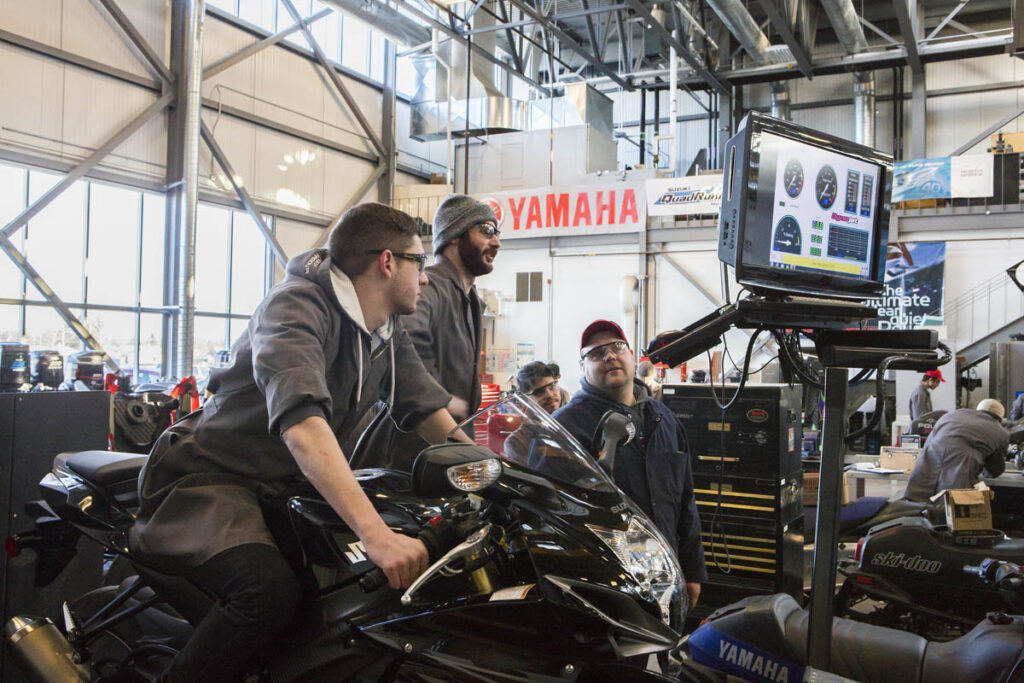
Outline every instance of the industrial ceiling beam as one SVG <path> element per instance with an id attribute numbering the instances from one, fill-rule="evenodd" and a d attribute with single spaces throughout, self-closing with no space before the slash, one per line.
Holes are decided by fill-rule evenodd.
<path id="1" fill-rule="evenodd" d="M 677 52 L 687 63 L 710 87 L 721 95 L 730 96 L 731 92 L 729 85 L 716 74 L 701 64 L 695 55 L 691 52 L 660 23 L 653 16 L 640 0 L 627 0 L 636 13 L 642 16 L 649 27 L 659 34 L 663 42 L 673 45 Z"/>
<path id="2" fill-rule="evenodd" d="M 0 233 L 4 238 L 9 238 L 75 182 L 84 176 L 123 142 L 164 109 L 174 98 L 173 93 L 168 92 L 155 101 L 77 165 L 56 184 L 2 228 Z"/>
<path id="3" fill-rule="evenodd" d="M 792 53 L 802 74 L 808 79 L 812 79 L 811 62 L 808 55 L 797 39 L 787 18 L 782 13 L 780 7 L 776 4 L 776 0 L 759 0 L 759 4 L 766 13 L 772 25 L 783 39 Z"/>
<path id="4" fill-rule="evenodd" d="M 260 52 L 267 48 L 277 44 L 286 37 L 301 30 L 304 25 L 308 26 L 333 13 L 333 9 L 327 8 L 282 30 L 270 35 L 218 60 L 204 68 L 203 73 L 204 80 L 218 74 Z"/>
<path id="5" fill-rule="evenodd" d="M 953 20 L 956 15 L 968 4 L 969 0 L 962 0 L 932 31 L 926 38 L 925 42 L 932 40 L 949 22 Z"/>
<path id="6" fill-rule="evenodd" d="M 101 4 L 120 30 L 122 36 L 132 50 L 136 51 L 142 62 L 166 83 L 174 82 L 174 76 L 162 59 L 123 12 L 114 0 L 95 0 Z"/>
<path id="7" fill-rule="evenodd" d="M 591 15 L 588 14 L 584 17 L 591 48 L 591 51 L 597 58 L 603 62 L 603 54 L 592 19 Z M 580 0 L 584 10 L 590 10 L 588 0 Z"/>
<path id="8" fill-rule="evenodd" d="M 599 71 L 603 73 L 624 89 L 630 91 L 634 89 L 632 85 L 620 77 L 615 70 L 607 66 L 599 56 L 592 55 L 581 47 L 576 40 L 562 29 L 554 22 L 550 21 L 544 16 L 521 0 L 510 0 L 510 2 L 525 14 L 562 41 L 563 46 L 573 51 Z"/>
<path id="9" fill-rule="evenodd" d="M 893 4 L 903 40 L 903 44 L 907 54 L 907 61 L 913 73 L 920 74 L 924 71 L 917 43 L 917 34 L 910 15 L 908 4 L 908 0 L 893 0 Z"/>
<path id="10" fill-rule="evenodd" d="M 509 48 L 509 50 L 516 68 L 521 74 L 524 70 L 524 66 L 509 23 L 509 15 L 504 3 L 498 2 L 502 17 L 502 21 L 506 23 L 504 28 Z M 493 27 L 485 27 L 489 29 Z"/>
<path id="11" fill-rule="evenodd" d="M 623 15 L 623 11 L 617 11 L 615 15 L 618 32 L 620 48 L 622 53 L 623 63 L 627 66 L 631 64 L 630 46 L 627 39 L 625 25 Z"/>
<path id="12" fill-rule="evenodd" d="M 273 232 L 265 222 L 261 213 L 242 184 L 238 182 L 235 172 L 227 158 L 205 123 L 201 123 L 200 134 L 210 151 L 213 158 L 222 168 L 229 182 L 242 203 L 246 211 L 254 221 L 268 243 L 275 256 L 283 267 L 287 262 L 287 257 L 283 249 Z"/>
<path id="13" fill-rule="evenodd" d="M 387 158 L 387 153 L 380 137 L 372 127 L 369 121 L 333 66 L 329 62 L 323 50 L 291 0 L 281 0 L 285 7 L 296 23 L 301 24 L 301 30 L 320 64 L 327 73 L 328 77 L 349 108 L 350 112 L 356 119 L 364 133 L 378 153 L 386 163 L 391 163 Z"/>

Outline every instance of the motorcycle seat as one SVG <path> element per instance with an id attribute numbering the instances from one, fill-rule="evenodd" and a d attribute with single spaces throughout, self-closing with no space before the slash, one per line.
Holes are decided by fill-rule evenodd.
<path id="1" fill-rule="evenodd" d="M 95 450 L 69 453 L 61 453 L 55 457 L 55 465 L 59 465 L 79 475 L 89 482 L 103 488 L 126 482 L 136 481 L 149 456 L 133 453 L 129 453 Z"/>

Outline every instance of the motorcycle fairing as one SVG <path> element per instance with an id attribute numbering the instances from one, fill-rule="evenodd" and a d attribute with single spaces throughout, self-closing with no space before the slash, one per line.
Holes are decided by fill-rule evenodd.
<path id="1" fill-rule="evenodd" d="M 709 624 L 700 628 L 689 637 L 687 643 L 691 656 L 699 663 L 739 677 L 745 680 L 772 683 L 791 683 L 803 680 L 804 667 L 746 642 L 730 637 Z"/>

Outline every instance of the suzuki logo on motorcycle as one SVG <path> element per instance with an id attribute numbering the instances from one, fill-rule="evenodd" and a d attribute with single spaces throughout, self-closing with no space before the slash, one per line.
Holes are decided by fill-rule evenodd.
<path id="1" fill-rule="evenodd" d="M 905 553 L 888 552 L 883 554 L 876 554 L 872 557 L 871 564 L 878 566 L 894 568 L 901 568 L 910 571 L 933 574 L 939 572 L 942 567 L 942 562 L 935 560 L 930 560 L 923 558 L 918 554 L 907 558 Z"/>
<path id="2" fill-rule="evenodd" d="M 353 543 L 348 543 L 349 550 L 345 551 L 345 555 L 351 564 L 357 564 L 361 562 L 365 562 L 367 559 L 365 548 L 360 540 Z"/>
<path id="3" fill-rule="evenodd" d="M 767 421 L 769 417 L 768 412 L 762 409 L 751 409 L 746 414 L 747 419 L 752 422 L 759 423 Z"/>

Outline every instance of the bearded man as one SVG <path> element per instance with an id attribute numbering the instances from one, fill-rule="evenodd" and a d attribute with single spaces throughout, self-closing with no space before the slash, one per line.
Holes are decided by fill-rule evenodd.
<path id="1" fill-rule="evenodd" d="M 481 393 L 479 361 L 482 342 L 482 318 L 483 304 L 475 288 L 475 278 L 492 272 L 494 260 L 501 245 L 496 217 L 490 206 L 466 195 L 450 194 L 443 199 L 435 214 L 433 224 L 433 250 L 436 262 L 426 268 L 429 283 L 423 288 L 415 312 L 400 318 L 426 370 L 452 397 L 446 408 L 457 423 L 479 410 Z M 410 471 L 416 455 L 428 444 L 414 432 L 402 432 L 391 419 L 383 419 L 376 424 L 354 461 L 355 467 L 385 467 Z M 472 424 L 464 428 L 472 438 Z"/>

